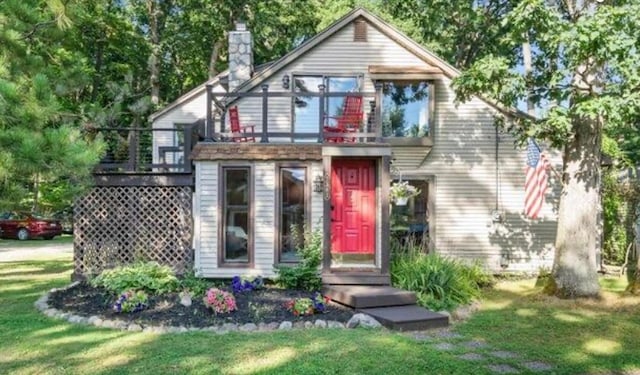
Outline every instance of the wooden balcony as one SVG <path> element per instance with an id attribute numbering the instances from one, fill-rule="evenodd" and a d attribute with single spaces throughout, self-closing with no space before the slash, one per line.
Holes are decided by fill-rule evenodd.
<path id="1" fill-rule="evenodd" d="M 100 162 L 94 169 L 94 178 L 97 186 L 193 186 L 192 163 L 190 159 L 191 151 L 201 137 L 198 122 L 178 128 L 161 129 L 141 128 L 93 128 L 86 131 L 93 138 L 100 137 L 106 145 L 106 152 Z"/>
<path id="2" fill-rule="evenodd" d="M 258 143 L 333 143 L 340 143 L 346 145 L 354 143 L 382 143 L 381 107 L 377 104 L 382 102 L 382 84 L 376 84 L 374 92 L 326 92 L 324 85 L 320 85 L 317 92 L 269 91 L 268 85 L 263 85 L 260 92 L 213 93 L 212 86 L 207 86 L 207 104 L 204 135 L 204 142 L 233 143 L 240 138 L 247 138 L 254 139 Z M 273 129 L 283 129 L 282 120 L 277 124 L 270 123 L 271 104 L 274 99 L 288 99 L 292 103 L 301 96 L 308 98 L 318 98 L 317 128 L 311 132 L 296 132 L 291 121 L 285 126 L 289 131 L 276 131 Z M 326 130 L 326 126 L 331 126 L 328 114 L 327 102 L 331 98 L 344 98 L 348 96 L 362 98 L 364 115 L 360 123 L 355 131 L 343 132 L 331 132 Z M 227 124 L 227 112 L 230 107 L 237 105 L 239 100 L 253 98 L 260 101 L 261 120 L 257 125 L 254 121 L 254 132 L 230 132 Z M 292 114 L 286 113 L 283 117 L 292 118 Z"/>

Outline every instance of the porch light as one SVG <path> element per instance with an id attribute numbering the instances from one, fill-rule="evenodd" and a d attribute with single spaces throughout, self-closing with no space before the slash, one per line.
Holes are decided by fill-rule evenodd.
<path id="1" fill-rule="evenodd" d="M 290 87 L 290 78 L 288 74 L 284 74 L 282 78 L 282 88 L 287 89 L 291 88 Z"/>
<path id="2" fill-rule="evenodd" d="M 317 193 L 322 193 L 324 190 L 324 179 L 322 175 L 317 175 L 314 177 L 313 184 L 313 191 Z"/>

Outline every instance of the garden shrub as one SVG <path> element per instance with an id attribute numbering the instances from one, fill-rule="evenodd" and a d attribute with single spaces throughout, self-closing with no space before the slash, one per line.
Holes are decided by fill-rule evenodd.
<path id="1" fill-rule="evenodd" d="M 479 264 L 468 265 L 456 260 L 443 257 L 436 254 L 425 254 L 415 247 L 396 247 L 392 254 L 391 265 L 391 279 L 393 286 L 415 292 L 420 305 L 437 311 L 442 310 L 450 310 L 459 305 L 467 304 L 479 296 L 482 288 L 493 284 L 492 276 L 486 273 Z"/>
<path id="2" fill-rule="evenodd" d="M 90 281 L 91 285 L 95 287 L 102 287 L 115 294 L 130 290 L 143 290 L 152 294 L 161 294 L 174 291 L 179 287 L 179 282 L 173 271 L 170 267 L 161 265 L 156 262 L 138 262 L 133 264 L 119 267 L 112 269 L 103 271 L 101 274 Z"/>
<path id="3" fill-rule="evenodd" d="M 304 244 L 296 250 L 301 258 L 300 263 L 292 266 L 288 266 L 284 265 L 276 267 L 277 282 L 282 288 L 316 291 L 321 289 L 322 284 L 319 267 L 321 265 L 323 241 L 322 233 L 319 229 L 311 232 L 305 229 L 302 242 Z"/>
<path id="4" fill-rule="evenodd" d="M 213 283 L 207 279 L 201 278 L 196 275 L 194 270 L 189 270 L 183 274 L 179 281 L 181 290 L 190 292 L 191 295 L 204 295 L 207 289 L 211 287 Z"/>

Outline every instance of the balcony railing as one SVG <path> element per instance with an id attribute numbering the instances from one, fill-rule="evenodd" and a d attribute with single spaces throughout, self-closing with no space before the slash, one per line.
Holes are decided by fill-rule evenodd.
<path id="1" fill-rule="evenodd" d="M 289 139 L 294 142 L 303 140 L 321 143 L 342 138 L 348 138 L 352 142 L 380 142 L 382 138 L 382 125 L 381 106 L 383 95 L 382 84 L 376 83 L 374 92 L 327 92 L 324 85 L 318 85 L 318 92 L 269 91 L 269 85 L 261 85 L 261 92 L 248 92 L 214 93 L 211 85 L 207 85 L 207 104 L 204 134 L 204 140 L 211 142 L 231 142 L 235 139 L 242 137 L 255 138 L 258 143 L 269 143 L 271 138 Z M 293 99 L 302 96 L 309 98 L 318 98 L 317 132 L 293 132 L 293 124 L 288 124 L 290 131 L 274 131 L 270 130 L 278 127 L 269 123 L 270 105 L 270 100 L 276 98 L 290 98 L 293 104 Z M 348 96 L 363 97 L 362 103 L 369 102 L 369 110 L 362 122 L 358 131 L 346 133 L 334 133 L 325 131 L 324 127 L 328 125 L 328 109 L 326 104 L 329 98 L 344 98 Z M 261 120 L 254 132 L 233 133 L 226 130 L 226 112 L 236 99 L 244 98 L 261 98 Z"/>
<path id="2" fill-rule="evenodd" d="M 198 140 L 198 123 L 178 127 L 177 128 L 157 129 L 145 128 L 94 128 L 89 130 L 93 136 L 102 138 L 107 147 L 106 153 L 95 169 L 94 174 L 121 174 L 130 173 L 156 174 L 179 173 L 188 174 L 192 172 L 192 164 L 189 158 L 192 148 Z"/>

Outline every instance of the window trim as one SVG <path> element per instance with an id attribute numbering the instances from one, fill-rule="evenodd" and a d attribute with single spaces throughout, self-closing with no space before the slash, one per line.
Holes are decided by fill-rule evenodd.
<path id="1" fill-rule="evenodd" d="M 218 169 L 218 203 L 217 214 L 219 222 L 218 229 L 217 254 L 218 268 L 254 268 L 255 264 L 254 229 L 254 193 L 255 189 L 254 169 L 252 164 L 226 164 L 220 163 Z M 225 227 L 226 213 L 225 207 L 226 203 L 226 196 L 225 192 L 226 184 L 226 177 L 225 170 L 243 169 L 248 171 L 248 208 L 247 253 L 248 257 L 247 262 L 233 262 L 225 261 L 225 249 L 226 225 Z"/>
<path id="2" fill-rule="evenodd" d="M 281 258 L 282 253 L 281 248 L 281 229 L 282 225 L 281 220 L 281 204 L 282 198 L 281 173 L 283 168 L 305 168 L 305 185 L 304 189 L 305 195 L 304 203 L 305 207 L 304 222 L 310 228 L 312 204 L 312 182 L 310 179 L 312 165 L 310 163 L 296 162 L 275 163 L 275 188 L 274 209 L 275 215 L 274 226 L 275 230 L 274 247 L 274 264 L 294 265 L 299 263 L 299 261 L 283 261 Z"/>

